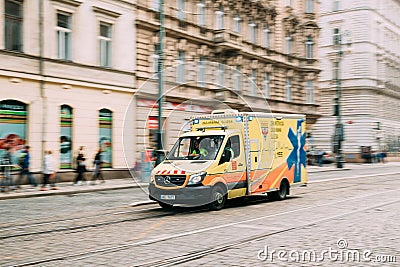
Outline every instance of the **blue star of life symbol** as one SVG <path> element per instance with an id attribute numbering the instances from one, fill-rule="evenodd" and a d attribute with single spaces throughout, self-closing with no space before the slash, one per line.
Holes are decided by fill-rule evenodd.
<path id="1" fill-rule="evenodd" d="M 288 137 L 293 146 L 293 149 L 287 159 L 288 168 L 290 169 L 294 164 L 294 182 L 300 182 L 301 180 L 301 165 L 306 166 L 306 153 L 304 149 L 305 144 L 306 140 L 306 135 L 304 132 L 302 135 L 302 123 L 305 121 L 302 119 L 297 121 L 297 132 L 295 133 L 292 129 L 291 127 L 289 130 Z"/>

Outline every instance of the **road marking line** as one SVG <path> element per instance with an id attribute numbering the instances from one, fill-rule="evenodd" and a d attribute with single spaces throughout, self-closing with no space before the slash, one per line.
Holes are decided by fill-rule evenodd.
<path id="1" fill-rule="evenodd" d="M 312 181 L 308 181 L 308 185 L 310 183 L 314 183 L 325 182 L 334 181 L 350 179 L 366 178 L 371 177 L 382 176 L 389 175 L 400 174 L 399 172 L 393 172 L 393 173 L 375 174 L 364 175 L 356 176 L 344 177 L 336 178 L 324 179 L 320 179 Z"/>

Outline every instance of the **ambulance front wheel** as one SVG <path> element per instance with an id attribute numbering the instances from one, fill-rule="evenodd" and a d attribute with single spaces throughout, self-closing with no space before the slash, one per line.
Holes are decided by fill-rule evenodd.
<path id="1" fill-rule="evenodd" d="M 282 200 L 286 199 L 287 196 L 289 192 L 289 185 L 287 181 L 288 180 L 282 180 L 279 190 L 272 192 L 268 193 L 272 200 Z"/>
<path id="2" fill-rule="evenodd" d="M 226 190 L 225 190 L 220 186 L 216 185 L 218 186 L 214 186 L 211 193 L 211 197 L 209 207 L 210 210 L 219 210 L 223 208 L 225 204 L 226 200 Z"/>

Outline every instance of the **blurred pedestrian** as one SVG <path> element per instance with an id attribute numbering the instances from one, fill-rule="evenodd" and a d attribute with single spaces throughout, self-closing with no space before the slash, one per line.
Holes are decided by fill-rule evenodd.
<path id="1" fill-rule="evenodd" d="M 102 162 L 102 157 L 101 153 L 103 152 L 102 149 L 99 149 L 97 153 L 95 155 L 93 163 L 94 168 L 93 171 L 91 183 L 93 185 L 95 185 L 95 181 L 98 179 L 101 179 L 101 183 L 103 183 L 105 182 L 101 169 L 103 161 Z"/>
<path id="2" fill-rule="evenodd" d="M 76 159 L 76 163 L 77 169 L 76 167 L 77 175 L 75 179 L 74 184 L 75 185 L 77 185 L 81 183 L 84 184 L 86 184 L 85 173 L 87 171 L 85 161 L 86 160 L 83 154 L 79 153 Z"/>
<path id="3" fill-rule="evenodd" d="M 5 165 L 1 168 L 3 173 L 3 177 L 4 176 L 0 184 L 2 193 L 3 192 L 7 192 L 6 191 L 11 189 L 13 185 L 13 182 L 11 174 L 11 154 L 10 152 L 11 148 L 9 147 L 6 148 L 6 152 L 3 156 L 1 160 L 1 165 Z"/>
<path id="4" fill-rule="evenodd" d="M 29 153 L 30 148 L 29 146 L 25 146 L 25 148 L 24 152 L 21 152 L 21 154 L 19 157 L 19 164 L 21 168 L 21 170 L 16 184 L 18 188 L 21 188 L 21 183 L 24 176 L 26 175 L 28 179 L 28 183 L 35 187 L 38 185 L 35 179 L 30 171 L 30 151 Z"/>
<path id="5" fill-rule="evenodd" d="M 52 154 L 53 154 L 51 150 L 47 150 L 49 151 L 45 151 L 44 163 L 43 178 L 43 183 L 41 189 L 43 191 L 48 190 L 46 186 L 50 183 L 51 189 L 55 190 L 59 189 L 56 186 L 55 181 L 55 177 L 56 167 L 55 160 Z"/>

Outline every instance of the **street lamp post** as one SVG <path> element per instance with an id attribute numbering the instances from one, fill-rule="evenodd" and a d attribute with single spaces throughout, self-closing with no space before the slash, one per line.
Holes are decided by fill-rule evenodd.
<path id="1" fill-rule="evenodd" d="M 334 141 L 334 145 L 336 145 L 336 168 L 343 168 L 344 161 L 342 154 L 342 143 L 344 140 L 344 132 L 342 120 L 341 108 L 342 86 L 340 66 L 343 54 L 342 45 L 342 34 L 340 33 L 335 36 L 335 44 L 337 47 L 337 54 L 335 59 L 336 69 L 336 89 L 335 108 L 334 115 L 338 118 L 335 126 Z M 349 41 L 347 44 L 348 45 L 352 44 Z"/>
<path id="2" fill-rule="evenodd" d="M 164 160 L 164 156 L 162 152 L 163 146 L 162 147 L 163 133 L 162 127 L 163 121 L 162 122 L 163 98 L 163 47 L 164 41 L 163 43 L 165 33 L 164 24 L 164 0 L 159 0 L 159 20 L 160 24 L 159 29 L 158 57 L 158 64 L 157 68 L 158 74 L 158 97 L 157 101 L 158 107 L 158 121 L 157 142 L 156 161 L 156 165 L 160 164 Z"/>

